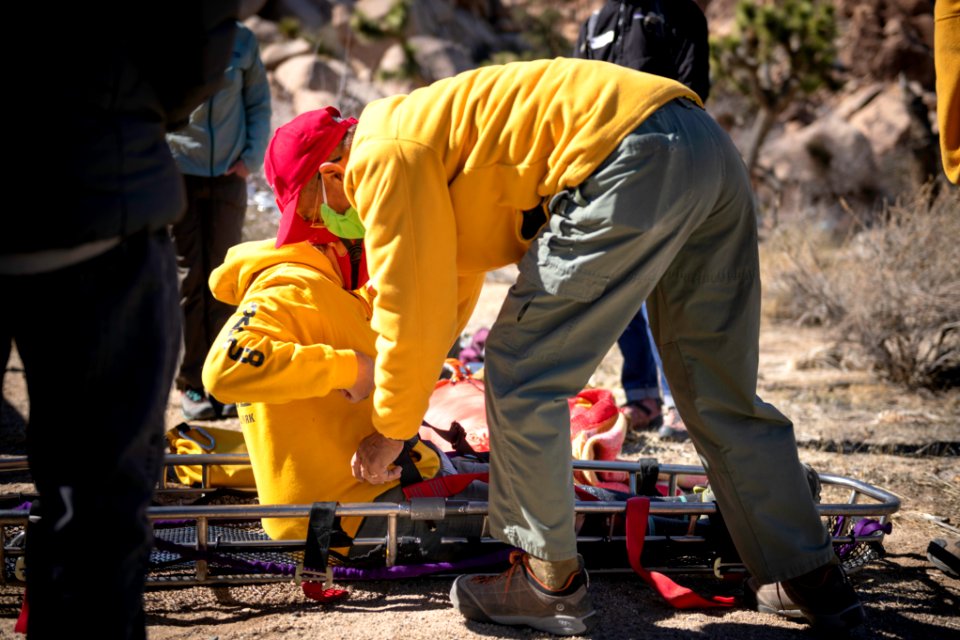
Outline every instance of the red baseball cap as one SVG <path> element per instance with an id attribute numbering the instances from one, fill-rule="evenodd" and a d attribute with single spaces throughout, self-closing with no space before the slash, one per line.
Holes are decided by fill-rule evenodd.
<path id="1" fill-rule="evenodd" d="M 355 118 L 343 119 L 336 108 L 330 106 L 304 113 L 277 129 L 267 148 L 264 161 L 265 178 L 274 191 L 276 203 L 282 214 L 275 246 L 279 248 L 284 245 L 309 240 L 316 243 L 331 242 L 338 239 L 325 228 L 311 225 L 297 214 L 297 207 L 301 190 L 316 174 L 321 164 L 327 160 L 351 126 L 358 122 Z"/>

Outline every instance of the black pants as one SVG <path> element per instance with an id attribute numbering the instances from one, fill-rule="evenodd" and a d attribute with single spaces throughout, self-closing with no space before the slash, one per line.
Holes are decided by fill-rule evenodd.
<path id="1" fill-rule="evenodd" d="M 208 178 L 186 175 L 187 210 L 182 218 L 172 228 L 177 254 L 177 263 L 180 279 L 180 304 L 183 315 L 183 356 L 176 380 L 177 388 L 203 388 L 201 376 L 204 361 L 209 350 L 224 324 L 235 309 L 215 299 L 210 291 L 208 284 L 210 273 L 222 263 L 229 248 L 241 242 L 246 208 L 247 195 L 245 179 L 235 175 Z"/>
<path id="2" fill-rule="evenodd" d="M 164 417 L 177 357 L 177 341 L 180 333 L 174 253 L 167 231 L 157 234 L 139 233 L 103 255 L 79 264 L 47 273 L 25 276 L 0 276 L 0 288 L 12 305 L 5 319 L 24 366 L 30 402 L 27 442 L 30 470 L 39 495 L 27 532 L 26 545 L 27 594 L 30 606 L 28 637 L 33 638 L 71 638 L 84 631 L 106 638 L 144 638 L 143 588 L 153 534 L 145 513 L 160 475 L 164 446 Z"/>

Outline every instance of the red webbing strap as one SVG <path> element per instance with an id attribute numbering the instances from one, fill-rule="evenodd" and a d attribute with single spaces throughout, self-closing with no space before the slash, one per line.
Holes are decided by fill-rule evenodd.
<path id="1" fill-rule="evenodd" d="M 472 482 L 477 480 L 489 483 L 489 473 L 476 473 L 458 474 L 436 477 L 403 487 L 402 491 L 407 499 L 415 497 L 449 497 L 461 492 Z"/>
<path id="2" fill-rule="evenodd" d="M 584 489 L 580 485 L 574 484 L 574 490 L 576 498 L 583 501 L 599 501 L 600 498 Z"/>
<path id="3" fill-rule="evenodd" d="M 28 617 L 29 611 L 26 588 L 25 587 L 23 595 L 22 607 L 19 615 L 14 627 L 14 632 L 17 633 L 26 634 L 28 629 Z"/>
<path id="4" fill-rule="evenodd" d="M 629 562 L 636 573 L 674 607 L 680 609 L 701 608 L 732 607 L 736 600 L 732 597 L 715 596 L 707 599 L 687 588 L 679 585 L 664 574 L 648 571 L 642 567 L 640 559 L 645 537 L 650 505 L 649 497 L 634 497 L 627 500 L 626 507 L 626 539 Z"/>
<path id="5" fill-rule="evenodd" d="M 413 497 L 449 497 L 457 494 L 464 490 L 471 482 L 476 481 L 489 482 L 489 473 L 485 472 L 458 474 L 437 477 L 401 488 L 407 500 Z M 601 499 L 578 486 L 574 485 L 575 494 L 578 499 L 585 501 L 596 501 Z"/>
<path id="6" fill-rule="evenodd" d="M 304 595 L 313 600 L 323 603 L 330 603 L 340 601 L 346 599 L 349 595 L 349 591 L 344 589 L 328 587 L 323 582 L 305 581 L 301 584 Z"/>

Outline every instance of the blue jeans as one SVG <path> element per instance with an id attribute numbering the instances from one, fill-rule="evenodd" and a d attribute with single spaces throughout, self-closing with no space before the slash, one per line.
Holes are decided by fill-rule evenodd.
<path id="1" fill-rule="evenodd" d="M 648 324 L 646 302 L 633 318 L 618 340 L 618 346 L 622 355 L 621 384 L 625 394 L 626 403 L 652 398 L 661 398 L 667 407 L 673 406 L 672 395 L 664 373 L 661 359 Z"/>

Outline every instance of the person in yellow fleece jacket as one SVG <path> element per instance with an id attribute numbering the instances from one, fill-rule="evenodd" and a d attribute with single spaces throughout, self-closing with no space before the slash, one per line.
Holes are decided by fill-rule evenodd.
<path id="1" fill-rule="evenodd" d="M 339 161 L 344 194 L 363 220 L 370 277 L 377 287 L 371 323 L 377 335 L 373 399 L 373 433 L 362 441 L 353 458 L 353 476 L 373 482 L 393 481 L 400 472 L 391 465 L 406 439 L 416 433 L 445 356 L 470 317 L 487 272 L 516 262 L 520 271 L 491 330 L 486 348 L 485 376 L 491 444 L 490 525 L 494 537 L 525 550 L 507 572 L 495 577 L 460 576 L 451 589 L 452 604 L 468 619 L 527 625 L 555 634 L 581 634 L 595 612 L 587 592 L 587 577 L 576 548 L 567 399 L 580 390 L 646 298 L 652 326 L 679 412 L 704 463 L 738 553 L 758 584 L 789 595 L 800 616 L 825 629 L 853 627 L 865 619 L 861 601 L 841 570 L 829 536 L 815 508 L 799 458 L 791 421 L 757 396 L 760 289 L 756 213 L 749 177 L 734 143 L 702 107 L 695 93 L 679 82 L 600 61 L 556 58 L 481 67 L 410 92 L 373 101 L 362 110 L 350 148 Z"/>
<path id="2" fill-rule="evenodd" d="M 952 184 L 960 184 L 960 0 L 937 0 L 934 7 L 935 19 L 934 46 L 936 77 L 937 111 L 942 161 L 945 173 Z"/>
<path id="3" fill-rule="evenodd" d="M 372 362 L 375 336 L 370 326 L 371 304 L 362 252 L 349 251 L 348 246 L 359 247 L 363 231 L 353 215 L 343 217 L 326 209 L 321 165 L 332 155 L 336 157 L 340 141 L 355 120 L 341 119 L 333 108 L 303 114 L 279 129 L 269 144 L 265 162 L 266 175 L 274 189 L 282 215 L 277 239 L 238 244 L 228 251 L 225 261 L 210 276 L 210 288 L 217 298 L 238 308 L 223 328 L 204 362 L 203 377 L 205 387 L 225 401 L 238 403 L 238 412 L 261 504 L 308 504 L 316 501 L 371 502 L 378 499 L 403 500 L 397 480 L 378 485 L 353 478 L 349 461 L 360 440 L 375 431 L 371 421 L 372 400 L 341 391 L 354 387 L 363 362 Z M 267 518 L 262 525 L 273 539 L 305 539 L 307 520 L 297 518 Z M 423 478 L 432 478 L 441 468 L 443 454 L 419 441 L 409 453 Z M 356 517 L 343 519 L 342 527 L 353 536 L 361 523 Z M 469 490 L 483 490 L 485 500 L 485 482 Z"/>

